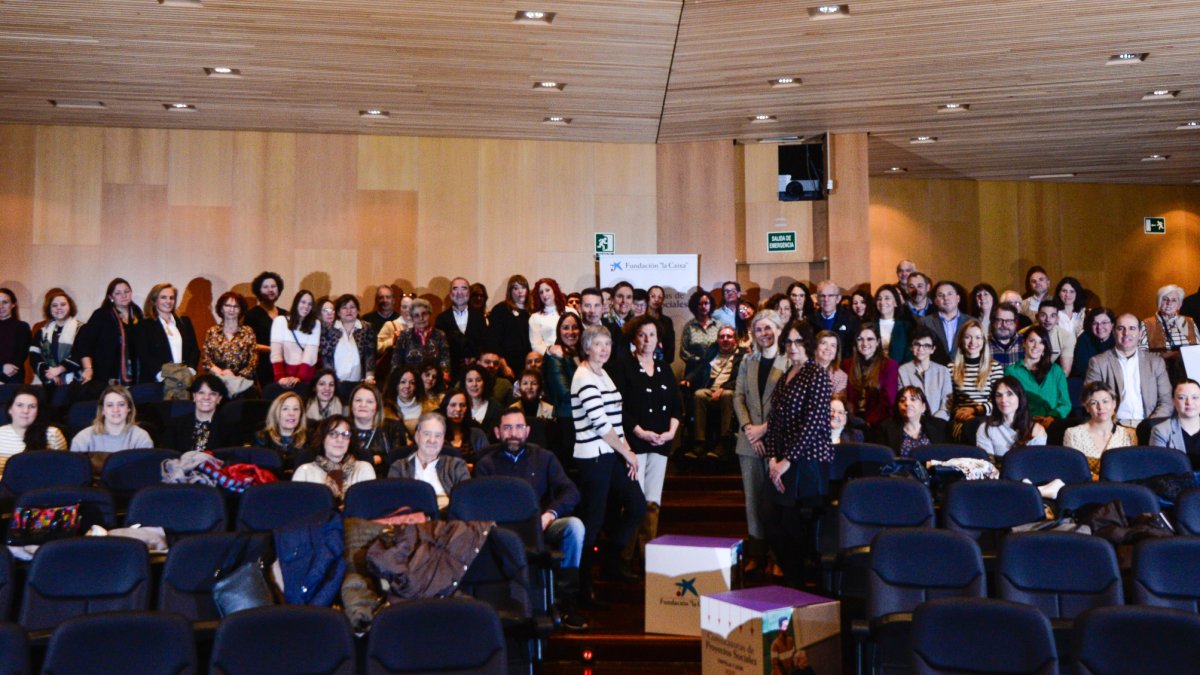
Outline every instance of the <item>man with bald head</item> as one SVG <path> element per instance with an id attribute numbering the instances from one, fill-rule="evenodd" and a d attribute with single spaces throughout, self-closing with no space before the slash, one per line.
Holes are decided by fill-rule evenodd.
<path id="1" fill-rule="evenodd" d="M 917 271 L 916 264 L 910 260 L 905 259 L 898 262 L 896 268 L 897 281 L 896 286 L 907 300 L 908 289 L 907 282 L 910 275 Z"/>
<path id="2" fill-rule="evenodd" d="M 459 381 L 466 367 L 477 360 L 486 342 L 486 318 L 482 312 L 469 307 L 470 293 L 470 283 L 465 277 L 456 277 L 451 281 L 449 296 L 450 306 L 436 317 L 435 327 L 445 333 L 450 348 L 451 372 L 453 381 Z"/>
<path id="3" fill-rule="evenodd" d="M 852 352 L 854 345 L 854 338 L 859 326 L 859 320 L 850 308 L 841 305 L 842 294 L 839 286 L 831 280 L 823 280 L 816 285 L 817 310 L 807 318 L 815 334 L 823 330 L 833 331 L 839 336 L 841 347 L 841 354 L 848 357 Z"/>
<path id="4" fill-rule="evenodd" d="M 1113 348 L 1094 357 L 1089 362 L 1085 382 L 1104 381 L 1118 393 L 1120 402 L 1115 415 L 1119 423 L 1135 428 L 1143 419 L 1168 417 L 1173 409 L 1170 384 L 1164 360 L 1157 355 L 1139 349 L 1142 331 L 1140 320 L 1134 315 L 1126 313 L 1117 317 L 1114 330 L 1115 344 Z"/>

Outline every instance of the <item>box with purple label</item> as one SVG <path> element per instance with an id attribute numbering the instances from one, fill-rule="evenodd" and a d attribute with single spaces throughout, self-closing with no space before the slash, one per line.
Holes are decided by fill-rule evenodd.
<path id="1" fill-rule="evenodd" d="M 702 668 L 705 675 L 772 675 L 776 673 L 826 675 L 841 675 L 840 602 L 786 587 L 769 586 L 707 595 L 701 597 Z"/>
<path id="2" fill-rule="evenodd" d="M 743 540 L 736 538 L 669 535 L 656 538 L 646 544 L 645 631 L 650 632 L 694 636 L 700 636 L 700 603 L 702 595 L 727 591 L 732 588 L 734 570 L 739 562 Z"/>

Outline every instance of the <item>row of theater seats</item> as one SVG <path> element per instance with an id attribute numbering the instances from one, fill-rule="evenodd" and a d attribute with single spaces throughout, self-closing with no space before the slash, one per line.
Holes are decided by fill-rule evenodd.
<path id="1" fill-rule="evenodd" d="M 388 607 L 378 615 L 368 639 L 357 641 L 345 616 L 333 609 L 285 605 L 249 610 L 229 616 L 217 626 L 210 653 L 200 649 L 190 623 L 181 616 L 167 612 L 130 611 L 80 616 L 63 621 L 50 635 L 42 672 L 57 675 L 90 675 L 94 673 L 169 673 L 188 675 L 201 672 L 205 660 L 214 675 L 259 675 L 263 673 L 324 673 L 336 675 L 449 672 L 501 674 L 509 672 L 500 620 L 488 604 L 470 599 L 443 599 L 412 602 Z M 15 624 L 0 623 L 0 674 L 19 675 L 35 672 L 27 633 Z"/>
<path id="2" fill-rule="evenodd" d="M 867 576 L 866 618 L 853 623 L 860 673 L 941 672 L 1058 672 L 1055 663 L 1075 663 L 1077 673 L 1186 673 L 1200 669 L 1200 579 L 1194 574 L 1200 563 L 1200 537 L 1187 536 L 1143 541 L 1135 547 L 1129 595 L 1124 592 L 1114 548 L 1102 539 L 1081 534 L 1054 532 L 1017 533 L 1004 538 L 995 573 L 989 581 L 981 550 L 974 540 L 960 532 L 927 528 L 900 528 L 879 533 L 871 540 Z M 954 604 L 944 602 L 948 598 L 974 599 Z"/>

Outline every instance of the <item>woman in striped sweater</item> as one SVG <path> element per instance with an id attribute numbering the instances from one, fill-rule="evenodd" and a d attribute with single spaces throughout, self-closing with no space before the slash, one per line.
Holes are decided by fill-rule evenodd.
<path id="1" fill-rule="evenodd" d="M 624 437 L 621 394 L 603 367 L 611 355 L 613 345 L 611 335 L 605 326 L 588 326 L 580 340 L 580 350 L 583 358 L 573 376 L 571 384 L 571 403 L 576 435 L 573 456 L 580 475 L 580 486 L 583 498 L 580 514 L 585 526 L 584 554 L 581 564 L 581 590 L 585 602 L 592 599 L 590 576 L 591 554 L 611 503 L 618 516 L 610 525 L 607 545 L 602 558 L 605 577 L 620 577 L 618 553 L 636 532 L 646 510 L 644 495 L 636 481 L 638 459 Z"/>
<path id="2" fill-rule="evenodd" d="M 953 422 L 953 434 L 956 439 L 966 439 L 966 443 L 974 443 L 975 429 L 979 425 L 976 419 L 991 412 L 990 394 L 994 385 L 1003 375 L 1003 368 L 992 356 L 980 321 L 971 319 L 960 328 L 955 359 L 951 369 Z"/>

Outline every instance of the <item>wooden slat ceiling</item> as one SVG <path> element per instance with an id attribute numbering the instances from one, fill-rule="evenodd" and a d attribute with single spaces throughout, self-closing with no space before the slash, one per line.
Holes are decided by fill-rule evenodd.
<path id="1" fill-rule="evenodd" d="M 852 3 L 844 18 L 809 20 L 808 9 L 820 3 L 782 0 L 204 0 L 201 7 L 168 6 L 153 0 L 0 0 L 0 122 L 520 138 L 622 142 L 666 142 L 869 131 L 872 173 L 883 175 L 894 165 L 914 177 L 1025 179 L 1034 174 L 1077 173 L 1075 181 L 1188 184 L 1200 178 L 1200 130 L 1176 130 L 1181 123 L 1200 119 L 1200 7 L 1196 0 L 1076 0 L 1056 3 L 1043 0 L 866 0 Z M 558 13 L 552 26 L 517 25 L 512 17 L 525 8 Z M 98 99 L 106 104 L 104 111 L 54 109 L 50 99 Z M 1108 56 L 1121 52 L 1149 53 L 1144 63 L 1105 66 Z M 206 77 L 205 66 L 230 66 L 243 71 L 240 80 Z M 1143 101 L 1140 97 L 1156 88 L 1181 92 L 1169 101 Z M 800 87 L 771 89 L 767 81 L 784 75 L 802 79 Z M 546 92 L 532 88 L 539 79 L 567 82 L 564 91 Z M 374 108 L 390 111 L 387 120 L 362 120 L 357 112 Z M 197 105 L 196 112 L 167 112 L 162 104 L 179 101 Z M 938 113 L 938 104 L 968 104 L 967 113 Z M 568 127 L 542 124 L 550 114 L 572 118 Z M 917 134 L 938 137 L 934 145 L 910 145 Z M 774 115 L 774 123 L 750 124 L 754 114 Z M 1170 155 L 1164 162 L 1142 162 L 1150 154 Z"/>

